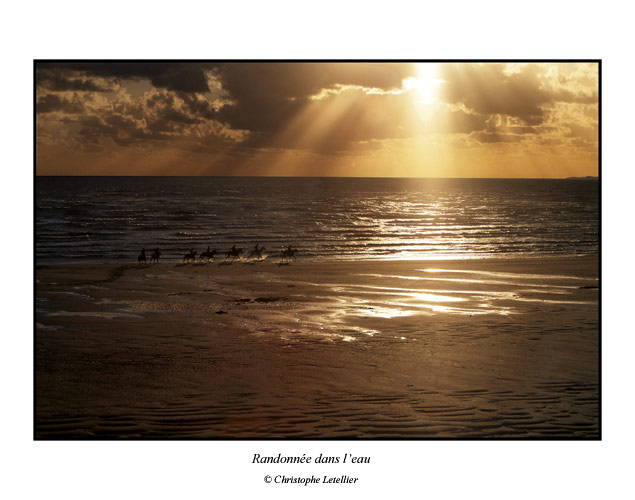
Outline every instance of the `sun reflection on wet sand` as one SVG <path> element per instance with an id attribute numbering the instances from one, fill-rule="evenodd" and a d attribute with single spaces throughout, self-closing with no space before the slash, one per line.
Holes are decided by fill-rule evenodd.
<path id="1" fill-rule="evenodd" d="M 312 279 L 302 272 L 284 275 L 264 272 L 252 276 L 243 284 L 233 286 L 242 294 L 237 302 L 244 305 L 242 311 L 234 311 L 244 330 L 258 336 L 278 335 L 285 343 L 340 342 L 374 342 L 393 338 L 405 342 L 415 341 L 428 325 L 448 321 L 453 317 L 462 318 L 491 316 L 490 321 L 522 314 L 529 310 L 539 310 L 541 304 L 555 306 L 583 306 L 594 303 L 582 288 L 596 288 L 579 286 L 582 280 L 595 284 L 593 277 L 586 278 L 557 274 L 516 273 L 475 270 L 461 264 L 461 269 L 420 268 L 416 264 L 411 267 L 395 265 L 384 273 L 334 271 L 326 268 Z M 223 287 L 227 286 L 225 276 L 209 274 L 200 285 L 207 292 L 217 289 L 210 279 Z M 277 295 L 261 301 L 262 297 L 253 298 L 253 277 L 258 277 L 258 283 Z M 414 333 L 403 338 L 395 334 L 397 329 Z M 279 296 L 282 289 L 288 290 L 284 297 Z"/>
<path id="2" fill-rule="evenodd" d="M 472 274 L 476 274 L 499 277 L 504 277 L 518 279 L 560 279 L 583 280 L 587 281 L 592 280 L 596 280 L 599 278 L 590 278 L 566 275 L 535 274 L 523 273 L 513 273 L 497 272 L 478 270 L 445 269 L 431 268 L 427 268 L 425 269 L 416 269 L 416 271 L 430 273 L 449 273 Z"/>
<path id="3" fill-rule="evenodd" d="M 407 296 L 420 301 L 437 302 L 459 302 L 464 301 L 467 299 L 432 293 L 425 293 L 434 291 L 430 290 L 418 290 L 403 288 L 375 286 L 363 285 L 338 285 L 333 287 L 333 290 L 339 292 L 360 293 L 367 294 L 396 295 Z M 447 292 L 454 293 L 452 290 Z M 348 289 L 356 289 L 354 290 L 346 290 Z"/>
<path id="4" fill-rule="evenodd" d="M 482 279 L 476 279 L 437 277 L 406 276 L 392 275 L 369 274 L 365 274 L 361 276 L 382 277 L 418 281 L 437 281 L 461 283 L 488 284 L 489 285 L 502 285 L 517 286 L 520 284 L 513 281 L 502 281 Z M 566 285 L 560 285 L 533 283 L 524 283 L 525 286 L 546 287 L 553 288 L 574 289 L 578 288 L 576 286 Z M 571 279 L 579 279 L 574 277 Z"/>
<path id="5" fill-rule="evenodd" d="M 384 320 L 421 316 L 440 315 L 473 316 L 495 315 L 504 317 L 521 313 L 524 304 L 581 305 L 592 304 L 592 301 L 578 300 L 573 295 L 580 287 L 570 284 L 572 280 L 591 280 L 581 277 L 557 274 L 513 273 L 463 269 L 445 269 L 430 268 L 411 270 L 415 272 L 424 272 L 425 276 L 418 275 L 367 273 L 355 274 L 362 280 L 372 277 L 372 283 L 356 282 L 341 283 L 325 282 L 301 282 L 321 290 L 313 298 L 319 297 L 325 304 L 333 325 L 349 325 L 373 318 Z M 424 288 L 394 286 L 400 282 L 425 282 L 430 285 Z M 352 334 L 342 339 L 348 342 L 360 337 Z M 572 296 L 570 301 L 562 296 Z M 462 288 L 454 290 L 453 285 Z M 459 277 L 462 273 L 469 276 Z M 437 283 L 442 286 L 435 289 Z"/>
<path id="6" fill-rule="evenodd" d="M 398 307 L 374 306 L 371 308 L 359 309 L 351 308 L 347 315 L 354 316 L 369 316 L 389 319 L 399 317 L 411 316 L 417 313 L 412 310 L 407 310 Z"/>

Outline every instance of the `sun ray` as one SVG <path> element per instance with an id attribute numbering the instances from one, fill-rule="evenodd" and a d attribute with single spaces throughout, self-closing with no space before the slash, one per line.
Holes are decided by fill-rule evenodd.
<path id="1" fill-rule="evenodd" d="M 428 105 L 438 102 L 438 93 L 440 85 L 443 81 L 438 78 L 438 63 L 417 63 L 417 76 L 406 79 L 403 83 L 404 87 L 409 90 L 416 90 L 417 97 L 416 100 L 417 104 Z"/>

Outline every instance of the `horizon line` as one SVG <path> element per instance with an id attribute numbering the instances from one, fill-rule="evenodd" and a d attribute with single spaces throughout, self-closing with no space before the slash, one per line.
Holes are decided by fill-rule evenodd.
<path id="1" fill-rule="evenodd" d="M 423 177 L 407 176 L 338 176 L 326 175 L 322 176 L 292 175 L 224 175 L 220 174 L 216 175 L 160 174 L 133 175 L 129 174 L 105 174 L 101 175 L 79 174 L 37 174 L 36 172 L 35 177 L 191 177 L 195 178 L 206 177 L 224 177 L 247 178 L 333 178 L 356 179 L 534 179 L 599 179 L 599 175 L 578 176 L 556 177 L 457 177 L 437 177 L 427 176 Z"/>

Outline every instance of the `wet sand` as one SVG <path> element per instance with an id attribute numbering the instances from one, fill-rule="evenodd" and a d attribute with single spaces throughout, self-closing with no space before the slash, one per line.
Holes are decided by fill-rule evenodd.
<path id="1" fill-rule="evenodd" d="M 88 265 L 38 266 L 36 273 L 36 438 L 452 438 L 598 438 L 598 351 L 598 257 L 513 260 L 306 262 L 279 265 L 274 261 L 230 264 Z"/>

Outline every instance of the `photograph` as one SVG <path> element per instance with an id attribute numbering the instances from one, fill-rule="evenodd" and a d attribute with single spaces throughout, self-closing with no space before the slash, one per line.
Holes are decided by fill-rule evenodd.
<path id="1" fill-rule="evenodd" d="M 601 60 L 486 60 L 34 59 L 33 64 L 34 151 L 33 198 L 33 440 L 479 440 L 601 440 L 600 204 L 600 140 Z"/>

